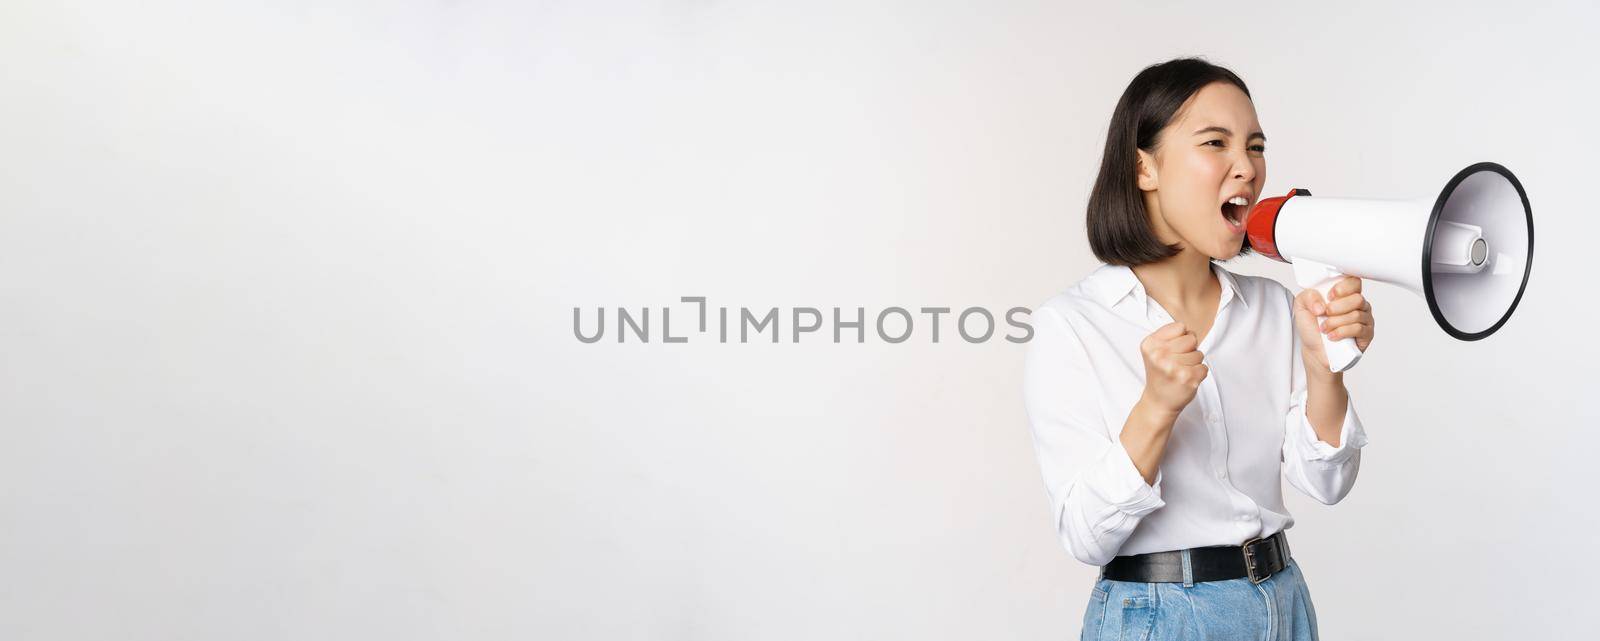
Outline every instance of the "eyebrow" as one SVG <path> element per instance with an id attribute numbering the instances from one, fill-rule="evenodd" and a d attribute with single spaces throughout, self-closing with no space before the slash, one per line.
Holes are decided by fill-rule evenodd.
<path id="1" fill-rule="evenodd" d="M 1213 132 L 1219 133 L 1225 136 L 1232 136 L 1231 130 L 1220 126 L 1211 126 L 1195 131 L 1193 135 L 1198 135 Z M 1256 131 L 1251 133 L 1247 139 L 1259 138 L 1265 143 L 1266 137 L 1261 131 Z"/>

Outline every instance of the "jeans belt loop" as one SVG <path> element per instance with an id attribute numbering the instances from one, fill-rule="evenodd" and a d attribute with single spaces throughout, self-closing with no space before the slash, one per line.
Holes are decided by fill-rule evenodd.
<path id="1" fill-rule="evenodd" d="M 1185 549 L 1181 551 L 1181 556 L 1183 575 L 1183 584 L 1186 588 L 1194 586 L 1194 577 L 1192 563 L 1192 555 L 1190 549 Z"/>

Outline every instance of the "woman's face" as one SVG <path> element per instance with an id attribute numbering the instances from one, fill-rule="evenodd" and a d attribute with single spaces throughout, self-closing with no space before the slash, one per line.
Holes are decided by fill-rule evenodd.
<path id="1" fill-rule="evenodd" d="M 1266 176 L 1265 141 L 1251 100 L 1236 86 L 1218 81 L 1199 90 L 1160 134 L 1154 155 L 1139 150 L 1138 180 L 1157 238 L 1168 243 L 1177 242 L 1217 260 L 1232 258 L 1245 246 L 1244 221 L 1260 194 Z"/>

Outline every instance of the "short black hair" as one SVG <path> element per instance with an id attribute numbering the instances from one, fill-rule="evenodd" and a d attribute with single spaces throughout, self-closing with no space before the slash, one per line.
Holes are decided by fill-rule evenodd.
<path id="1" fill-rule="evenodd" d="M 1135 76 L 1123 93 L 1112 114 L 1101 165 L 1088 202 L 1086 224 L 1091 249 L 1097 258 L 1106 264 L 1132 266 L 1161 261 L 1179 253 L 1181 246 L 1161 243 L 1151 228 L 1142 193 L 1137 184 L 1136 171 L 1139 150 L 1153 153 L 1159 142 L 1159 135 L 1190 97 L 1212 82 L 1226 82 L 1239 88 L 1249 97 L 1250 93 L 1244 82 L 1230 70 L 1198 58 L 1180 58 L 1147 67 Z M 1240 253 L 1250 252 L 1247 240 Z"/>

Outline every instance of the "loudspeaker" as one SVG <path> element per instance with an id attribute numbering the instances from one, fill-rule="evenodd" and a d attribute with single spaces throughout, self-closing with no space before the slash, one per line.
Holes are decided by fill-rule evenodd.
<path id="1" fill-rule="evenodd" d="M 1300 287 L 1316 288 L 1325 300 L 1332 285 L 1346 275 L 1398 285 L 1424 298 L 1437 324 L 1450 335 L 1464 341 L 1477 341 L 1494 333 L 1511 317 L 1526 288 L 1532 263 L 1534 232 L 1531 208 L 1522 184 L 1508 169 L 1493 162 L 1473 164 L 1454 175 L 1437 195 L 1408 200 L 1313 197 L 1308 190 L 1294 189 L 1284 196 L 1264 199 L 1251 209 L 1245 224 L 1248 241 L 1256 253 L 1291 264 Z M 1352 338 L 1331 341 L 1323 339 L 1332 372 L 1347 371 L 1362 355 Z"/>

